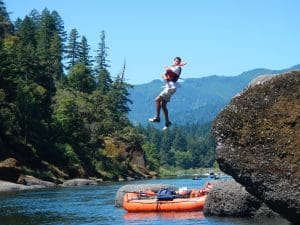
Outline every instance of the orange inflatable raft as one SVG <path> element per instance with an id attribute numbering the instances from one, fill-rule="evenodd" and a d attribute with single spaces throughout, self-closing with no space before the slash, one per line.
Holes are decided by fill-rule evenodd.
<path id="1" fill-rule="evenodd" d="M 202 210 L 204 206 L 205 200 L 207 195 L 205 194 L 201 196 L 192 196 L 189 198 L 175 198 L 172 200 L 159 200 L 155 198 L 147 198 L 141 199 L 137 193 L 125 193 L 123 200 L 123 208 L 129 212 L 169 212 L 173 211 L 180 212 L 189 212 Z"/>

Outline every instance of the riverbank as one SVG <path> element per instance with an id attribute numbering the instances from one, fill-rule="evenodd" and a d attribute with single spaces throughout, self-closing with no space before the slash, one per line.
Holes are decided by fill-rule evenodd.
<path id="1" fill-rule="evenodd" d="M 117 181 L 104 181 L 101 179 L 92 179 L 78 178 L 65 180 L 60 182 L 61 183 L 56 183 L 39 179 L 33 176 L 27 175 L 21 175 L 17 181 L 18 182 L 13 182 L 5 180 L 0 180 L 0 192 L 6 192 L 28 190 L 43 188 L 58 187 L 76 186 L 95 185 L 100 184 L 104 182 L 120 182 L 131 181 L 136 180 L 132 178 L 128 178 L 127 180 L 121 178 Z M 218 169 L 214 168 L 201 168 L 185 170 L 181 170 L 169 169 L 163 168 L 161 172 L 162 172 L 162 176 L 160 176 L 160 179 L 165 179 L 177 177 L 191 177 L 191 179 L 195 179 L 196 176 L 198 180 L 208 177 L 217 179 L 217 177 L 226 177 L 217 175 L 217 174 L 221 174 Z M 213 173 L 216 177 L 209 175 Z M 153 176 L 154 179 L 158 178 L 157 176 Z"/>
<path id="2" fill-rule="evenodd" d="M 21 191 L 26 190 L 30 190 L 44 188 L 60 187 L 77 186 L 92 185 L 96 185 L 103 181 L 97 181 L 89 179 L 82 179 L 80 178 L 67 180 L 60 184 L 56 184 L 52 182 L 44 181 L 31 176 L 27 176 L 23 178 L 24 184 L 15 183 L 7 181 L 0 180 L 0 193 L 3 192 Z"/>

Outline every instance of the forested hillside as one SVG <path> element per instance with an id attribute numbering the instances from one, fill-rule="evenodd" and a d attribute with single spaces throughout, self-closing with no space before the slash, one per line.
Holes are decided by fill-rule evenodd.
<path id="1" fill-rule="evenodd" d="M 76 177 L 93 177 L 112 180 L 149 177 L 149 170 L 158 171 L 162 168 L 191 168 L 212 166 L 214 162 L 214 144 L 210 136 L 210 126 L 196 126 L 175 127 L 164 133 L 150 126 L 146 128 L 133 126 L 128 117 L 129 108 L 132 102 L 129 98 L 129 91 L 133 86 L 125 82 L 126 68 L 125 62 L 120 74 L 112 76 L 109 71 L 108 48 L 104 31 L 99 32 L 99 47 L 95 58 L 90 56 L 90 48 L 86 37 L 79 34 L 75 27 L 69 32 L 65 32 L 63 20 L 57 12 L 45 9 L 41 12 L 33 10 L 23 18 L 19 18 L 14 22 L 10 20 L 4 2 L 0 0 L 0 153 L 0 164 L 5 166 L 4 171 L 6 178 L 16 181 L 7 172 L 7 167 L 18 174 L 33 175 L 40 178 L 53 181 Z"/>
<path id="2" fill-rule="evenodd" d="M 106 144 L 117 139 L 127 148 L 137 148 L 143 153 L 141 147 L 142 138 L 134 129 L 127 116 L 128 110 L 128 89 L 130 85 L 124 81 L 125 71 L 125 63 L 121 73 L 112 78 L 108 69 L 107 50 L 104 31 L 99 32 L 99 48 L 95 59 L 92 59 L 89 53 L 90 49 L 86 36 L 80 35 L 74 27 L 68 35 L 64 28 L 64 22 L 56 11 L 50 11 L 46 9 L 41 12 L 34 10 L 28 15 L 23 18 L 19 18 L 13 23 L 10 19 L 3 1 L 0 1 L 0 134 L 0 161 L 10 157 L 16 158 L 22 169 L 22 173 L 41 174 L 47 179 L 56 178 L 95 176 L 110 179 L 115 179 L 131 170 L 131 162 L 123 158 L 113 157 L 105 150 Z"/>
<path id="3" fill-rule="evenodd" d="M 171 102 L 168 106 L 170 113 L 170 118 L 172 122 L 180 125 L 189 124 L 204 124 L 212 121 L 225 105 L 227 105 L 231 98 L 245 88 L 251 80 L 260 75 L 267 74 L 279 74 L 288 71 L 300 69 L 300 65 L 297 65 L 290 68 L 282 70 L 256 69 L 245 72 L 237 76 L 227 77 L 229 76 L 210 76 L 202 78 L 192 78 L 186 79 L 181 83 L 181 87 L 177 90 L 176 94 L 172 97 Z M 130 97 L 133 103 L 130 107 L 131 110 L 129 114 L 130 120 L 135 123 L 140 123 L 144 125 L 148 122 L 148 118 L 153 117 L 155 113 L 154 103 L 155 97 L 159 94 L 164 83 L 162 80 L 155 80 L 149 83 L 134 86 L 134 88 L 130 90 Z M 184 79 L 184 71 L 182 76 Z"/>

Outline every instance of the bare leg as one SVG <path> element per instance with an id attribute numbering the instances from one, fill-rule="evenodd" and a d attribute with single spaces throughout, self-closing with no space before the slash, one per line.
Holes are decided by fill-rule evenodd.
<path id="1" fill-rule="evenodd" d="M 167 102 L 163 100 L 162 101 L 161 105 L 165 118 L 166 125 L 167 124 L 169 124 L 170 123 L 168 115 Z"/>
<path id="2" fill-rule="evenodd" d="M 156 118 L 160 118 L 160 112 L 162 105 L 162 97 L 160 96 L 159 95 L 156 99 Z"/>

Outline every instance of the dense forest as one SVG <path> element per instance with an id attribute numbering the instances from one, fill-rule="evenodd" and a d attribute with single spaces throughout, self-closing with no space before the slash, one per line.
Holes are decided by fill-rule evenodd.
<path id="1" fill-rule="evenodd" d="M 144 149 L 148 169 L 157 171 L 164 166 L 183 168 L 206 167 L 212 166 L 214 161 L 214 143 L 211 137 L 209 125 L 201 127 L 196 125 L 192 126 L 176 127 L 164 133 L 151 127 L 133 126 L 127 117 L 130 107 L 129 90 L 133 86 L 125 82 L 126 62 L 120 69 L 120 73 L 112 76 L 109 71 L 108 48 L 105 38 L 105 31 L 99 31 L 99 44 L 94 58 L 90 54 L 90 47 L 85 36 L 79 34 L 75 28 L 68 33 L 64 30 L 64 23 L 58 12 L 45 9 L 41 12 L 33 10 L 24 19 L 18 18 L 15 22 L 11 21 L 4 2 L 0 0 L 0 151 L 0 161 L 12 155 L 26 147 L 42 160 L 53 165 L 72 177 L 81 176 L 96 176 L 114 179 L 121 173 L 128 169 L 120 157 L 111 158 L 104 150 L 106 137 L 122 141 L 128 146 Z M 86 173 L 79 173 L 82 169 Z"/>
<path id="2" fill-rule="evenodd" d="M 211 124 L 207 124 L 203 125 L 196 125 L 174 126 L 173 128 L 163 132 L 154 128 L 149 125 L 146 127 L 138 126 L 137 128 L 141 134 L 143 134 L 146 138 L 143 147 L 151 170 L 158 170 L 161 166 L 165 168 L 176 167 L 174 168 L 186 169 L 208 167 L 212 167 L 215 160 L 214 151 L 215 153 L 215 142 L 210 132 L 211 128 Z"/>

